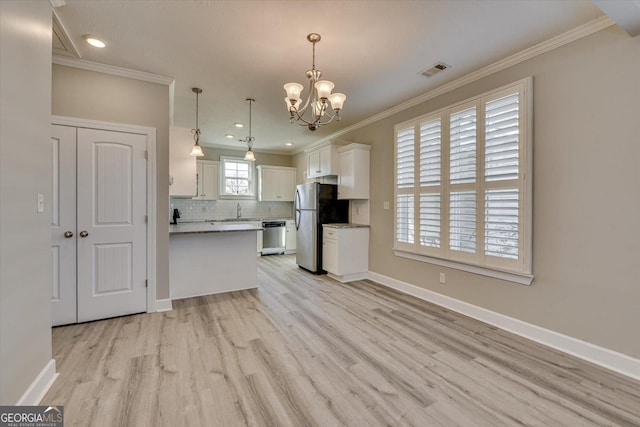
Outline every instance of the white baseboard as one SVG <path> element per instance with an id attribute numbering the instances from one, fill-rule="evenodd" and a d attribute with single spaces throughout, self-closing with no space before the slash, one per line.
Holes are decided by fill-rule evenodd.
<path id="1" fill-rule="evenodd" d="M 640 360 L 612 350 L 602 347 L 547 329 L 480 307 L 383 275 L 369 271 L 369 279 L 377 283 L 435 304 L 484 322 L 523 337 L 619 373 L 632 378 L 640 380 Z"/>
<path id="2" fill-rule="evenodd" d="M 55 366 L 55 360 L 51 359 L 45 366 L 21 397 L 15 404 L 21 406 L 29 406 L 38 405 L 58 376 Z"/>
<path id="3" fill-rule="evenodd" d="M 171 311 L 172 309 L 172 300 L 170 299 L 158 299 L 160 300 L 156 300 L 155 305 L 156 311 L 158 312 Z"/>
<path id="4" fill-rule="evenodd" d="M 336 275 L 332 273 L 328 272 L 327 276 L 339 282 L 343 283 L 347 283 L 353 281 L 366 279 L 369 277 L 368 272 L 340 275 Z"/>

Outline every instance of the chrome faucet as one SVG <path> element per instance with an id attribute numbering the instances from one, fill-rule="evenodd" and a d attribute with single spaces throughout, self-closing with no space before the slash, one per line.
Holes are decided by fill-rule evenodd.
<path id="1" fill-rule="evenodd" d="M 237 204 L 236 214 L 236 218 L 238 219 L 241 218 L 242 213 L 241 208 L 241 206 L 239 202 Z"/>

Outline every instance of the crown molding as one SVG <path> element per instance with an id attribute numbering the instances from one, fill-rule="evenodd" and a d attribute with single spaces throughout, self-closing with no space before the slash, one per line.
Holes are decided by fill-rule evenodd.
<path id="1" fill-rule="evenodd" d="M 174 78 L 159 75 L 151 73 L 134 70 L 121 67 L 104 64 L 81 59 L 63 56 L 55 54 L 52 57 L 52 63 L 59 65 L 107 74 L 133 79 L 170 86 L 174 82 Z"/>
<path id="2" fill-rule="evenodd" d="M 306 147 L 319 144 L 336 138 L 412 107 L 466 85 L 540 55 L 597 32 L 615 24 L 608 16 L 604 15 L 598 18 L 522 51 L 491 64 L 404 102 L 336 132 Z M 305 150 L 303 148 L 294 152 L 294 155 Z"/>
<path id="3" fill-rule="evenodd" d="M 61 20 L 54 6 L 52 10 L 52 36 L 59 38 L 60 42 L 66 50 L 64 50 L 53 48 L 53 54 L 58 55 L 79 58 L 81 57 L 76 45 L 70 37 L 68 32 Z"/>

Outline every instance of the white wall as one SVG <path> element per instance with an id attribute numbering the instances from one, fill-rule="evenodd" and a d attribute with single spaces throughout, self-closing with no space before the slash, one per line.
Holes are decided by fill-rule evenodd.
<path id="1" fill-rule="evenodd" d="M 50 114 L 51 96 L 51 5 L 45 1 L 32 1 L 2 0 L 0 4 L 0 196 L 0 405 L 16 404 L 26 390 L 51 360 L 51 231 L 51 169 Z M 36 210 L 38 193 L 44 194 L 45 212 L 38 214 Z"/>
<path id="2" fill-rule="evenodd" d="M 370 270 L 445 295 L 640 359 L 640 191 L 640 37 L 631 38 L 615 25 L 603 30 L 347 134 L 339 138 L 371 144 L 371 203 Z M 529 287 L 393 256 L 393 169 L 394 125 L 531 75 L 534 79 L 534 140 L 533 259 L 534 283 Z M 447 285 L 439 285 L 439 272 L 446 272 Z M 383 201 L 391 201 L 392 209 L 383 210 Z M 293 163 L 298 165 L 301 155 L 297 155 Z"/>

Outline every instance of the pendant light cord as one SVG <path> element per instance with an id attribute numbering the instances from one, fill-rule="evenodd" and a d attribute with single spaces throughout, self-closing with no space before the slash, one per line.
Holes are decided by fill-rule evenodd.
<path id="1" fill-rule="evenodd" d="M 199 94 L 197 91 L 196 94 L 196 129 L 198 129 L 198 125 L 199 107 L 199 101 L 198 103 L 199 98 Z"/>

